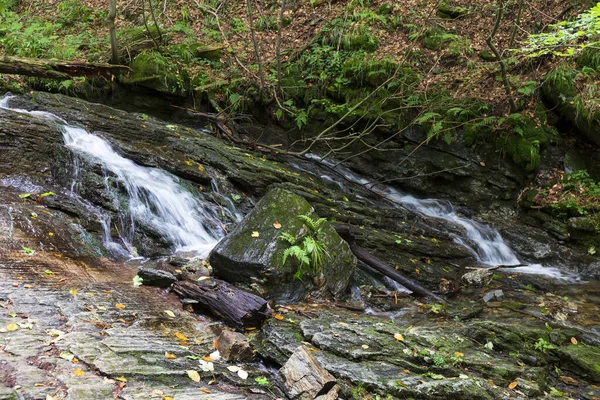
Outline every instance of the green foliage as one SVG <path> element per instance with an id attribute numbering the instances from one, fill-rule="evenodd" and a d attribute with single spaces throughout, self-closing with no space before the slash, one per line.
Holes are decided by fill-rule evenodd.
<path id="1" fill-rule="evenodd" d="M 314 220 L 306 215 L 300 215 L 296 217 L 303 222 L 303 229 L 298 236 L 293 235 L 288 232 L 283 232 L 278 238 L 286 242 L 290 245 L 283 253 L 282 262 L 285 266 L 288 257 L 293 257 L 298 265 L 294 278 L 301 280 L 306 273 L 316 276 L 321 270 L 328 254 L 326 250 L 325 245 L 320 239 L 323 233 L 322 227 L 326 220 L 325 218 Z"/>
<path id="2" fill-rule="evenodd" d="M 588 47 L 597 46 L 599 37 L 598 32 L 600 32 L 600 3 L 598 3 L 586 12 L 578 15 L 576 19 L 572 21 L 564 21 L 550 25 L 550 31 L 538 34 L 529 35 L 524 46 L 519 51 L 530 57 L 537 57 L 548 54 L 564 57 L 569 57 L 579 53 Z"/>
<path id="3" fill-rule="evenodd" d="M 473 51 L 468 40 L 455 34 L 447 32 L 436 26 L 437 27 L 430 28 L 425 31 L 423 42 L 424 47 L 433 50 L 447 50 L 449 54 L 456 56 L 465 55 L 471 55 Z"/>
<path id="4" fill-rule="evenodd" d="M 534 344 L 534 348 L 544 353 L 545 353 L 549 350 L 556 349 L 556 346 L 555 346 L 543 338 L 539 338 L 537 342 Z"/>
<path id="5" fill-rule="evenodd" d="M 130 83 L 144 82 L 148 85 L 155 81 L 157 89 L 173 93 L 184 92 L 189 86 L 189 77 L 186 70 L 179 65 L 175 63 L 173 59 L 155 51 L 145 51 L 136 56 L 130 65 L 133 71 L 129 80 Z"/>

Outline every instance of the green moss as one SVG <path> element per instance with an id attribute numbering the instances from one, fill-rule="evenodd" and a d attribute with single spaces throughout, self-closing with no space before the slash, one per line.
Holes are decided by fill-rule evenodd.
<path id="1" fill-rule="evenodd" d="M 591 47 L 586 47 L 579 55 L 576 60 L 578 68 L 582 69 L 585 67 L 591 68 L 596 71 L 600 70 L 600 52 L 598 49 Z"/>
<path id="2" fill-rule="evenodd" d="M 133 71 L 127 83 L 132 83 L 141 84 L 145 86 L 151 87 L 157 90 L 169 93 L 183 93 L 189 86 L 189 78 L 186 72 L 180 69 L 177 64 L 167 57 L 158 52 L 148 51 L 142 53 L 135 57 L 131 64 Z"/>

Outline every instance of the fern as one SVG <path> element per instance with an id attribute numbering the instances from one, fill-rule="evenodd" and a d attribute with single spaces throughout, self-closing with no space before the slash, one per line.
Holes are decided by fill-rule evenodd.
<path id="1" fill-rule="evenodd" d="M 306 215 L 300 215 L 297 217 L 307 229 L 297 237 L 287 232 L 282 233 L 278 238 L 285 241 L 291 246 L 283 251 L 282 263 L 285 264 L 290 257 L 296 260 L 298 267 L 294 275 L 294 279 L 302 279 L 305 273 L 309 273 L 315 275 L 320 271 L 325 261 L 325 257 L 329 256 L 323 243 L 318 239 L 322 234 L 322 227 L 326 220 L 325 218 L 321 218 L 314 220 Z"/>

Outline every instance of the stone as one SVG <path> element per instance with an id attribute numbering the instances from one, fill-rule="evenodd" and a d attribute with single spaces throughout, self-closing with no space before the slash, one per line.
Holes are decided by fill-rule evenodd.
<path id="1" fill-rule="evenodd" d="M 178 280 L 172 273 L 162 270 L 152 268 L 144 266 L 138 267 L 137 275 L 143 279 L 143 285 L 160 287 L 165 288 L 170 286 Z"/>
<path id="2" fill-rule="evenodd" d="M 487 303 L 495 299 L 499 299 L 504 296 L 504 294 L 502 290 L 494 290 L 489 292 L 488 292 L 483 296 L 483 300 L 486 304 Z"/>
<path id="3" fill-rule="evenodd" d="M 248 287 L 262 297 L 282 303 L 297 302 L 312 294 L 318 297 L 341 297 L 345 292 L 356 266 L 357 262 L 348 245 L 335 231 L 327 221 L 319 228 L 322 233 L 318 240 L 324 245 L 327 255 L 320 270 L 312 278 L 305 274 L 302 280 L 293 278 L 298 268 L 294 258 L 290 257 L 283 264 L 283 253 L 291 244 L 279 238 L 282 233 L 286 232 L 297 237 L 307 229 L 304 222 L 297 217 L 305 215 L 314 220 L 318 218 L 310 204 L 303 198 L 287 190 L 277 188 L 268 192 L 239 225 L 214 248 L 209 257 L 210 263 L 216 276 L 228 282 Z"/>
<path id="4" fill-rule="evenodd" d="M 477 269 L 466 273 L 461 277 L 461 281 L 467 285 L 472 286 L 485 286 L 491 281 L 493 274 L 492 270 L 481 268 L 483 269 Z"/>
<path id="5" fill-rule="evenodd" d="M 223 331 L 217 338 L 217 345 L 216 347 L 222 357 L 227 360 L 232 361 L 238 361 L 247 359 L 253 357 L 253 351 L 245 336 L 241 333 L 229 331 Z"/>
<path id="6" fill-rule="evenodd" d="M 317 359 L 313 356 L 305 346 L 299 346 L 278 373 L 278 376 L 285 391 L 291 399 L 306 400 L 312 400 L 318 397 L 324 396 L 334 388 L 336 381 L 334 377 L 326 370 L 321 365 Z"/>

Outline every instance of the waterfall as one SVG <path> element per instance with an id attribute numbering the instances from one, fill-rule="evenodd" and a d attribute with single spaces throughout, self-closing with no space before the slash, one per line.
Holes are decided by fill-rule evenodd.
<path id="1" fill-rule="evenodd" d="M 333 169 L 350 181 L 364 186 L 378 194 L 418 214 L 446 221 L 451 224 L 460 227 L 462 234 L 453 234 L 453 240 L 465 248 L 482 264 L 490 266 L 503 265 L 509 266 L 521 264 L 517 256 L 505 242 L 499 232 L 494 228 L 459 215 L 455 211 L 453 205 L 449 201 L 434 199 L 419 199 L 413 196 L 402 193 L 391 187 L 383 185 L 371 185 L 369 181 L 356 175 L 349 170 L 328 160 L 323 160 L 316 154 L 306 154 L 307 158 L 317 161 Z M 545 275 L 557 279 L 572 281 L 578 281 L 581 279 L 577 275 L 560 271 L 558 268 L 543 266 L 538 263 L 509 269 L 515 272 Z"/>
<path id="2" fill-rule="evenodd" d="M 140 166 L 116 153 L 109 142 L 80 128 L 69 124 L 61 118 L 51 113 L 10 108 L 8 102 L 12 96 L 6 96 L 0 100 L 0 107 L 21 113 L 25 113 L 56 122 L 63 134 L 65 145 L 77 154 L 91 159 L 101 164 L 103 168 L 113 174 L 126 191 L 128 196 L 128 215 L 124 218 L 132 224 L 142 224 L 151 228 L 169 240 L 178 251 L 195 251 L 201 256 L 206 255 L 224 234 L 221 227 L 218 223 L 219 217 L 216 207 L 208 207 L 181 185 L 179 178 L 160 169 Z M 105 229 L 104 239 L 106 247 L 112 247 L 110 231 L 110 219 L 102 218 L 101 222 Z M 131 254 L 133 246 L 125 234 L 120 237 Z M 108 180 L 105 176 L 105 182 L 108 187 Z M 79 173 L 75 169 L 74 176 Z M 76 163 L 76 169 L 81 167 Z M 71 188 L 75 188 L 74 183 Z"/>

